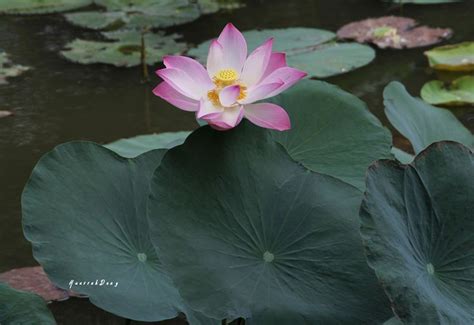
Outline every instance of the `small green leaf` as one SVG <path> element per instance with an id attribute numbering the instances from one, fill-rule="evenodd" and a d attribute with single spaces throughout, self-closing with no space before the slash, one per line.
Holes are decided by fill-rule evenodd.
<path id="1" fill-rule="evenodd" d="M 470 105 L 474 105 L 474 76 L 465 76 L 452 81 L 449 85 L 445 85 L 442 81 L 430 81 L 424 85 L 421 91 L 421 98 L 430 104 L 437 105 L 457 106 Z"/>
<path id="2" fill-rule="evenodd" d="M 384 89 L 384 95 L 385 113 L 393 126 L 404 136 L 411 142 L 415 153 L 418 153 L 433 143 L 438 141 L 449 140 L 458 142 L 470 147 L 474 147 L 474 137 L 450 111 L 432 106 L 417 98 L 412 97 L 406 90 L 403 85 L 397 82 L 392 82 Z"/>
<path id="3" fill-rule="evenodd" d="M 474 42 L 466 42 L 457 44 L 438 47 L 429 51 L 425 52 L 425 54 L 428 58 L 430 66 L 436 69 L 442 70 L 459 71 L 474 71 Z"/>
<path id="4" fill-rule="evenodd" d="M 10 78 L 18 76 L 29 70 L 30 70 L 30 68 L 25 66 L 13 64 L 10 60 L 7 53 L 3 52 L 0 52 L 0 85 L 8 83 L 7 78 Z"/>

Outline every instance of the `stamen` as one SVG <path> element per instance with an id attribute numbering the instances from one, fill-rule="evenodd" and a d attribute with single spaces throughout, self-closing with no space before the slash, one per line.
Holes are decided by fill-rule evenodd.
<path id="1" fill-rule="evenodd" d="M 207 95 L 208 95 L 208 99 L 211 101 L 214 106 L 220 106 L 219 95 L 216 89 L 209 91 Z"/>
<path id="2" fill-rule="evenodd" d="M 218 72 L 214 77 L 214 82 L 217 86 L 224 87 L 233 84 L 239 77 L 238 72 L 231 68 L 227 69 L 223 69 Z"/>

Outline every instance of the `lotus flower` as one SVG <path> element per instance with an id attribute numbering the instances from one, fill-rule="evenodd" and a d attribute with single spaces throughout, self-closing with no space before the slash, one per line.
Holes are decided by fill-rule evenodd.
<path id="1" fill-rule="evenodd" d="M 163 61 L 166 68 L 156 71 L 164 81 L 154 89 L 154 94 L 162 98 L 182 110 L 195 112 L 198 119 L 204 120 L 212 127 L 219 130 L 228 130 L 239 124 L 244 117 L 261 127 L 279 130 L 286 130 L 290 128 L 290 118 L 284 109 L 276 104 L 255 102 L 274 96 L 287 89 L 306 76 L 305 72 L 287 66 L 285 53 L 272 52 L 273 38 L 269 39 L 256 49 L 247 58 L 247 45 L 242 33 L 230 23 L 225 26 L 218 39 L 211 42 L 207 60 L 207 71 L 199 62 L 184 56 L 165 56 Z"/>

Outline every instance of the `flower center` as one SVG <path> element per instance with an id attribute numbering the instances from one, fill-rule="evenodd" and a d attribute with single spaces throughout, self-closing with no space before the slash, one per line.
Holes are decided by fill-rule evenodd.
<path id="1" fill-rule="evenodd" d="M 241 100 L 247 97 L 247 88 L 244 84 L 239 81 L 239 75 L 236 70 L 230 68 L 227 69 L 223 69 L 218 71 L 214 76 L 213 81 L 216 87 L 208 92 L 208 99 L 216 106 L 222 106 L 219 99 L 219 94 L 222 89 L 228 86 L 235 85 L 239 85 L 240 91 L 237 100 Z"/>
<path id="2" fill-rule="evenodd" d="M 223 86 L 227 86 L 232 84 L 236 81 L 237 81 L 239 77 L 238 73 L 234 69 L 230 68 L 226 69 L 223 69 L 217 72 L 217 73 L 214 77 L 214 82 L 218 85 Z"/>

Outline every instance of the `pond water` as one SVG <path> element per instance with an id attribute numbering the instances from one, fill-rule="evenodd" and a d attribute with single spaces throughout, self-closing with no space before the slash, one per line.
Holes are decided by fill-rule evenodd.
<path id="1" fill-rule="evenodd" d="M 63 45 L 77 37 L 94 38 L 96 34 L 70 25 L 59 15 L 21 17 L 0 16 L 0 48 L 9 52 L 14 63 L 30 66 L 34 69 L 0 87 L 0 110 L 11 110 L 15 115 L 0 120 L 0 272 L 17 267 L 35 265 L 30 246 L 22 235 L 20 199 L 22 189 L 33 167 L 41 156 L 58 144 L 73 140 L 88 140 L 105 143 L 121 138 L 150 133 L 193 129 L 197 126 L 192 115 L 174 108 L 151 94 L 151 90 L 158 80 L 155 76 L 150 84 L 141 83 L 141 68 L 120 69 L 102 65 L 83 66 L 66 61 L 57 54 Z M 453 28 L 455 34 L 450 43 L 474 39 L 474 24 L 472 19 L 474 1 L 446 5 L 398 7 L 375 0 L 256 0 L 248 1 L 246 7 L 202 17 L 197 21 L 169 30 L 183 34 L 186 41 L 196 44 L 216 36 L 227 22 L 231 21 L 241 30 L 261 28 L 280 28 L 297 26 L 321 28 L 335 31 L 344 24 L 356 20 L 390 14 L 408 16 L 430 26 Z M 437 78 L 436 73 L 428 68 L 422 49 L 400 51 L 390 50 L 377 50 L 377 58 L 370 65 L 347 74 L 326 79 L 363 99 L 384 124 L 388 125 L 383 113 L 382 92 L 385 85 L 394 79 L 403 82 L 411 93 L 418 95 L 421 87 L 426 81 Z M 86 303 L 63 303 L 67 308 L 52 307 L 61 323 L 124 324 L 124 320 L 101 313 Z M 474 131 L 474 108 L 459 108 L 452 110 L 465 125 Z M 81 319 L 76 317 L 78 308 L 96 318 Z M 408 150 L 405 140 L 395 134 L 396 143 Z"/>

